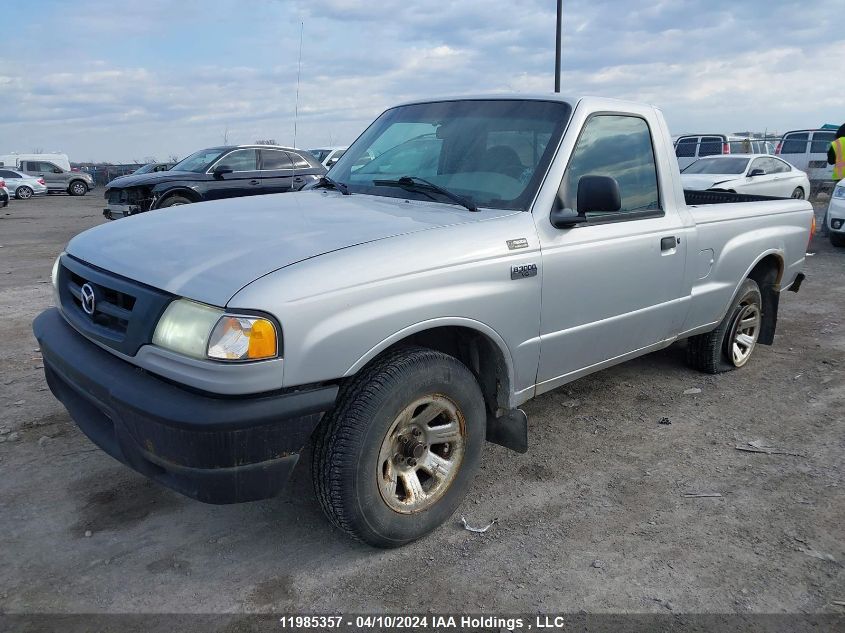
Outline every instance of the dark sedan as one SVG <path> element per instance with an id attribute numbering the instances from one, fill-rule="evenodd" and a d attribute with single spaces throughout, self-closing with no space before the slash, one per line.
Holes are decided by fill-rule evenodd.
<path id="1" fill-rule="evenodd" d="M 209 200 L 256 195 L 297 191 L 309 184 L 317 182 L 327 170 L 309 152 L 277 146 L 255 145 L 256 146 L 217 147 L 201 150 L 187 157 L 168 170 L 123 176 L 108 183 L 105 193 L 107 205 L 103 213 L 106 218 L 115 219 L 155 209 Z"/>

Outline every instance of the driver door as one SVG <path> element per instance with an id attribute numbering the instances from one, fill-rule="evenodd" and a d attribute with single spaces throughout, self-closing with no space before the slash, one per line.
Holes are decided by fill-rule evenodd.
<path id="1" fill-rule="evenodd" d="M 562 229 L 551 226 L 547 210 L 535 210 L 542 251 L 541 355 L 537 381 L 538 394 L 635 352 L 656 346 L 679 333 L 686 312 L 684 287 L 687 241 L 683 222 L 669 195 L 661 197 L 651 131 L 645 118 L 625 114 L 598 114 L 586 119 L 565 172 L 559 191 L 565 207 L 587 214 L 588 223 Z M 622 204 L 622 211 L 603 214 L 577 208 L 577 188 L 581 175 L 610 176 L 618 182 Z"/>
<path id="2" fill-rule="evenodd" d="M 256 149 L 250 148 L 248 149 L 237 149 L 223 156 L 208 170 L 209 180 L 205 199 L 210 200 L 246 196 L 258 193 L 261 173 L 258 168 L 258 158 Z M 232 172 L 214 176 L 214 170 L 220 167 L 232 168 Z"/>

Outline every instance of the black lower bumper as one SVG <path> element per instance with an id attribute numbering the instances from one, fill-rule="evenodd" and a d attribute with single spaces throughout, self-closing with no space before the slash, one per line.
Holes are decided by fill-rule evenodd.
<path id="1" fill-rule="evenodd" d="M 37 316 L 32 327 L 41 347 L 47 383 L 55 396 L 61 401 L 82 431 L 108 454 L 146 476 L 188 496 L 209 503 L 233 503 L 267 498 L 278 494 L 287 481 L 321 415 L 333 406 L 338 388 L 332 385 L 239 397 L 217 397 L 180 388 L 130 364 L 87 340 L 69 325 L 54 307 Z"/>

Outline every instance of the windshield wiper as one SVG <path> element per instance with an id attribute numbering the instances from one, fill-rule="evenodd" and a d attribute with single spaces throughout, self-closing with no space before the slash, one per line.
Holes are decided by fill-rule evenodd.
<path id="1" fill-rule="evenodd" d="M 440 194 L 472 212 L 478 212 L 477 206 L 471 199 L 452 192 L 431 182 L 421 178 L 413 176 L 403 176 L 396 180 L 373 180 L 373 186 L 393 186 L 402 188 L 411 191 L 419 191 L 425 193 L 432 191 Z"/>
<path id="2" fill-rule="evenodd" d="M 329 188 L 333 188 L 339 191 L 344 195 L 351 195 L 347 185 L 324 175 L 320 179 L 313 188 L 318 188 L 322 187 Z"/>

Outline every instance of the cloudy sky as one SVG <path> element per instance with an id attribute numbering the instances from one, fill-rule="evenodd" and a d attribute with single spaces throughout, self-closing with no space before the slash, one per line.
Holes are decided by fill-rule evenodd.
<path id="1" fill-rule="evenodd" d="M 0 153 L 59 150 L 76 160 L 132 161 L 186 154 L 205 146 L 270 139 L 293 144 L 300 24 L 304 32 L 296 144 L 302 147 L 348 143 L 385 107 L 407 99 L 460 93 L 551 92 L 553 88 L 555 0 L 289 0 L 29 0 L 2 4 L 2 20 L 6 29 L 0 41 Z M 589 94 L 649 101 L 663 107 L 673 133 L 692 131 L 783 130 L 845 121 L 841 82 L 845 45 L 840 18 L 844 0 L 565 0 L 563 92 L 570 95 Z"/>

